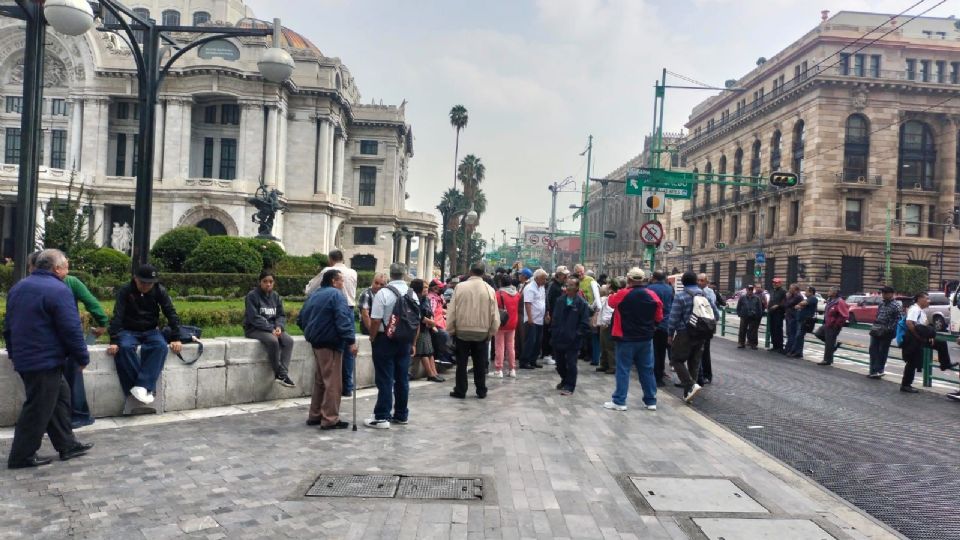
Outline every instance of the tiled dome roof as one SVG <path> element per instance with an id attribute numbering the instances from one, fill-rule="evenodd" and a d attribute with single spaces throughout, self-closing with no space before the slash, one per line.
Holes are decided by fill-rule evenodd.
<path id="1" fill-rule="evenodd" d="M 311 50 L 322 56 L 321 51 L 308 39 L 297 32 L 286 27 L 282 27 L 281 36 L 281 46 L 285 48 L 296 49 L 304 49 Z M 273 23 L 253 18 L 243 18 L 237 22 L 236 27 L 243 28 L 259 28 L 268 29 L 273 27 Z"/>

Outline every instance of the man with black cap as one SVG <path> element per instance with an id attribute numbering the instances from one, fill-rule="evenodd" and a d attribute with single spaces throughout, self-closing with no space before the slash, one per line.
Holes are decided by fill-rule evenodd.
<path id="1" fill-rule="evenodd" d="M 174 336 L 179 334 L 180 321 L 168 292 L 159 282 L 157 269 L 148 263 L 137 268 L 131 281 L 117 290 L 113 316 L 108 331 L 111 341 L 106 353 L 114 356 L 119 379 L 124 393 L 147 405 L 154 403 L 156 383 L 162 372 L 167 355 L 168 345 L 159 329 L 159 315 L 162 311 Z M 169 343 L 169 349 L 176 353 L 182 352 L 181 341 L 174 341 Z M 141 355 L 136 354 L 139 345 Z"/>
<path id="2" fill-rule="evenodd" d="M 903 311 L 902 302 L 894 300 L 895 288 L 885 285 L 879 289 L 882 296 L 882 302 L 878 307 L 876 320 L 869 331 L 870 337 L 869 351 L 870 361 L 869 378 L 878 379 L 885 375 L 884 369 L 888 356 L 891 341 L 896 333 L 896 327 Z"/>

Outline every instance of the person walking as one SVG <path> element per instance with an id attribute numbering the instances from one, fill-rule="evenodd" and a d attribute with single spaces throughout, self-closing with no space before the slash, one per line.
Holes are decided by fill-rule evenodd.
<path id="1" fill-rule="evenodd" d="M 343 285 L 340 289 L 346 300 L 351 310 L 355 310 L 358 279 L 356 271 L 345 265 L 343 252 L 339 249 L 333 249 L 328 254 L 328 260 L 330 264 L 309 282 L 305 289 L 305 294 L 309 296 L 317 288 L 325 273 L 334 269 L 340 271 L 343 281 Z M 350 349 L 346 348 L 343 352 L 342 364 L 343 396 L 351 396 L 354 389 L 354 383 L 353 378 L 355 370 L 355 358 Z"/>
<path id="2" fill-rule="evenodd" d="M 508 376 L 515 379 L 517 367 L 514 342 L 516 326 L 518 326 L 521 297 L 508 274 L 500 275 L 501 283 L 496 294 L 499 313 L 506 313 L 507 317 L 505 323 L 502 319 L 494 341 L 495 357 L 494 367 L 495 371 L 494 375 L 499 378 L 503 378 L 505 361 L 508 369 Z"/>
<path id="3" fill-rule="evenodd" d="M 824 322 L 816 335 L 824 341 L 824 355 L 823 360 L 817 365 L 828 366 L 833 363 L 833 355 L 840 344 L 837 340 L 840 333 L 847 321 L 849 314 L 849 309 L 847 304 L 840 294 L 839 287 L 831 287 L 828 293 L 828 300 L 825 307 L 824 316 Z"/>
<path id="4" fill-rule="evenodd" d="M 817 308 L 818 300 L 816 296 L 816 289 L 810 285 L 807 289 L 805 297 L 793 308 L 796 312 L 796 333 L 792 342 L 792 347 L 785 356 L 801 359 L 803 358 L 803 353 L 805 337 L 806 333 L 812 330 L 813 325 L 817 315 Z"/>
<path id="5" fill-rule="evenodd" d="M 662 387 L 667 384 L 666 375 L 666 366 L 667 356 L 669 352 L 667 320 L 665 316 L 656 327 L 653 339 L 654 367 L 654 374 L 657 386 Z M 669 314 L 674 300 L 674 287 L 666 283 L 666 275 L 660 271 L 655 271 L 652 276 L 652 281 L 648 288 L 658 296 L 662 303 L 664 313 Z"/>
<path id="6" fill-rule="evenodd" d="M 433 319 L 434 315 L 432 301 L 429 297 L 426 284 L 423 280 L 418 278 L 411 281 L 410 288 L 417 296 L 420 302 L 420 325 L 415 343 L 415 349 L 413 357 L 419 359 L 427 381 L 440 383 L 446 380 L 439 376 L 434 358 L 434 352 L 432 335 L 435 331 L 436 325 Z"/>
<path id="7" fill-rule="evenodd" d="M 712 383 L 713 376 L 711 350 L 712 336 L 703 341 L 700 368 L 696 380 L 701 387 Z M 713 288 L 708 286 L 708 277 L 704 272 L 698 275 L 698 285 L 713 306 L 720 306 L 716 292 Z M 720 317 L 719 308 L 714 310 L 715 320 L 719 321 Z"/>
<path id="8" fill-rule="evenodd" d="M 285 330 L 286 320 L 283 301 L 274 290 L 275 277 L 272 271 L 266 270 L 259 275 L 258 285 L 248 293 L 245 299 L 245 311 L 243 324 L 245 337 L 255 339 L 266 347 L 268 359 L 273 369 L 276 383 L 287 388 L 295 387 L 295 383 L 289 376 L 288 372 L 293 350 L 294 341 Z"/>
<path id="9" fill-rule="evenodd" d="M 522 290 L 524 318 L 523 327 L 524 341 L 519 365 L 520 369 L 532 369 L 543 367 L 537 361 L 540 349 L 540 343 L 546 310 L 546 297 L 545 286 L 547 279 L 547 273 L 539 268 L 533 275 L 533 279 L 524 286 Z"/>
<path id="10" fill-rule="evenodd" d="M 631 370 L 636 366 L 643 395 L 643 403 L 646 410 L 656 411 L 657 403 L 657 385 L 654 376 L 654 358 L 652 342 L 656 327 L 663 318 L 663 304 L 659 296 L 643 283 L 646 276 L 644 271 L 636 266 L 627 271 L 627 286 L 609 297 L 608 306 L 613 309 L 611 336 L 616 343 L 616 365 L 615 388 L 610 401 L 604 403 L 603 407 L 609 410 L 626 411 Z"/>
<path id="11" fill-rule="evenodd" d="M 870 364 L 868 378 L 879 379 L 885 375 L 885 366 L 888 356 L 891 340 L 896 336 L 896 327 L 901 317 L 903 309 L 901 302 L 894 299 L 895 289 L 885 285 L 879 289 L 882 299 L 877 311 L 876 320 L 869 332 L 870 337 L 869 350 Z"/>
<path id="12" fill-rule="evenodd" d="M 552 349 L 550 344 L 551 338 L 551 318 L 556 300 L 565 295 L 565 288 L 566 280 L 569 274 L 567 267 L 559 265 L 556 269 L 553 277 L 548 284 L 546 292 L 546 306 L 542 340 L 543 360 L 545 365 L 555 365 L 555 360 L 552 354 Z"/>
<path id="13" fill-rule="evenodd" d="M 907 393 L 919 393 L 917 389 L 912 386 L 916 371 L 920 371 L 922 367 L 923 347 L 932 347 L 935 341 L 936 333 L 934 329 L 928 325 L 928 319 L 924 311 L 929 305 L 929 296 L 925 293 L 920 293 L 914 297 L 914 302 L 907 311 L 906 320 L 907 331 L 904 337 L 902 347 L 902 356 L 905 363 L 901 384 L 900 391 Z"/>
<path id="14" fill-rule="evenodd" d="M 771 336 L 771 348 L 766 351 L 770 352 L 784 353 L 784 322 L 785 314 L 784 305 L 787 298 L 787 294 L 783 287 L 782 279 L 778 278 L 772 279 L 773 289 L 770 293 L 770 298 L 767 309 L 767 320 L 768 330 Z"/>
<path id="15" fill-rule="evenodd" d="M 483 279 L 485 272 L 485 265 L 481 261 L 471 265 L 469 278 L 458 285 L 457 290 L 450 303 L 447 318 L 447 331 L 454 337 L 456 362 L 456 384 L 450 396 L 459 399 L 464 399 L 468 388 L 467 375 L 467 357 L 473 358 L 474 378 L 477 399 L 483 399 L 487 396 L 486 376 L 488 368 L 490 346 L 489 341 L 500 330 L 500 320 L 494 291 Z M 538 355 L 539 345 L 534 353 Z"/>
<path id="16" fill-rule="evenodd" d="M 742 349 L 749 345 L 751 349 L 756 350 L 758 347 L 758 331 L 763 311 L 763 303 L 761 297 L 754 293 L 754 284 L 747 284 L 745 288 L 745 292 L 739 299 L 737 303 L 736 312 L 740 320 L 738 335 L 738 343 L 737 348 Z"/>
<path id="17" fill-rule="evenodd" d="M 797 328 L 798 322 L 796 306 L 800 304 L 804 298 L 801 292 L 798 284 L 795 283 L 790 285 L 783 307 L 786 326 L 786 342 L 784 347 L 783 354 L 787 355 L 792 351 L 797 334 Z"/>
<path id="18" fill-rule="evenodd" d="M 62 460 L 66 461 L 84 455 L 93 447 L 93 443 L 82 443 L 75 437 L 71 424 L 71 395 L 64 371 L 68 363 L 82 370 L 90 361 L 76 302 L 69 288 L 62 280 L 68 274 L 68 260 L 60 250 L 46 249 L 36 257 L 34 271 L 11 288 L 7 297 L 3 334 L 10 359 L 24 386 L 25 400 L 17 420 L 7 463 L 9 470 L 49 465 L 53 458 L 37 456 L 45 432 Z"/>
<path id="19" fill-rule="evenodd" d="M 690 403 L 702 388 L 694 379 L 699 370 L 704 338 L 693 334 L 688 327 L 688 323 L 694 310 L 696 297 L 701 297 L 709 301 L 697 283 L 697 275 L 689 270 L 682 275 L 681 280 L 684 290 L 675 297 L 668 323 L 668 340 L 672 347 L 671 358 L 671 364 L 680 379 L 680 383 L 684 389 L 683 396 L 684 401 Z M 710 306 L 715 316 L 718 311 L 716 305 L 711 303 Z"/>
<path id="20" fill-rule="evenodd" d="M 375 373 L 375 382 L 378 392 L 373 416 L 364 421 L 365 426 L 377 429 L 390 429 L 391 423 L 407 424 L 409 419 L 408 399 L 409 395 L 409 375 L 411 358 L 419 317 L 419 301 L 411 292 L 404 279 L 406 275 L 406 266 L 401 263 L 392 263 L 389 268 L 390 282 L 375 295 L 371 310 L 370 335 Z M 392 336 L 387 335 L 397 302 L 403 301 L 410 310 L 416 309 L 416 321 L 402 320 L 395 321 L 396 326 L 414 324 L 404 332 L 397 332 Z"/>
<path id="21" fill-rule="evenodd" d="M 114 357 L 123 393 L 146 405 L 154 403 L 156 384 L 163 370 L 168 350 L 178 354 L 183 350 L 180 340 L 167 343 L 159 329 L 159 314 L 163 313 L 174 337 L 179 335 L 180 320 L 169 294 L 159 281 L 157 269 L 148 263 L 138 267 L 131 281 L 117 290 L 113 316 L 108 330 L 111 342 L 107 349 L 107 354 Z"/>
<path id="22" fill-rule="evenodd" d="M 590 333 L 590 308 L 580 294 L 579 281 L 572 277 L 567 279 L 565 295 L 556 301 L 552 315 L 554 332 L 551 345 L 557 360 L 556 368 L 561 380 L 557 387 L 561 395 L 568 396 L 574 393 L 576 387 L 578 371 L 577 366 L 578 355 L 583 338 Z"/>
<path id="23" fill-rule="evenodd" d="M 319 425 L 322 430 L 345 429 L 350 423 L 340 420 L 339 414 L 342 395 L 342 352 L 350 348 L 355 355 L 357 350 L 353 312 L 342 293 L 344 283 L 343 274 L 336 268 L 323 274 L 319 288 L 308 297 L 298 317 L 298 324 L 303 331 L 305 339 L 312 346 L 316 368 L 307 425 Z"/>

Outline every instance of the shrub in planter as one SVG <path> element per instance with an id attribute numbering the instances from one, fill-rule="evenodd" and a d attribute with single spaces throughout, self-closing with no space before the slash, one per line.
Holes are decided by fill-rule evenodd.
<path id="1" fill-rule="evenodd" d="M 897 265 L 891 267 L 893 286 L 898 293 L 909 295 L 915 295 L 921 292 L 926 292 L 928 288 L 929 277 L 927 268 L 919 265 Z"/>
<path id="2" fill-rule="evenodd" d="M 329 259 L 327 254 L 317 252 L 310 255 L 309 257 L 315 259 L 321 268 L 329 266 Z"/>
<path id="3" fill-rule="evenodd" d="M 158 237 L 150 251 L 151 260 L 162 270 L 173 272 L 183 272 L 185 261 L 202 240 L 209 236 L 206 230 L 193 226 L 175 228 Z"/>
<path id="4" fill-rule="evenodd" d="M 316 275 L 323 267 L 315 257 L 311 256 L 297 256 L 287 255 L 274 267 L 274 271 L 279 275 Z"/>
<path id="5" fill-rule="evenodd" d="M 189 274 L 164 273 L 160 275 L 161 281 L 168 290 L 175 291 L 181 296 L 196 295 L 203 295 L 222 296 L 226 298 L 239 298 L 244 296 L 257 285 L 258 274 L 193 273 Z M 298 276 L 278 276 L 275 289 L 280 296 L 302 295 L 307 283 L 314 275 L 300 275 Z"/>
<path id="6" fill-rule="evenodd" d="M 78 252 L 71 261 L 71 265 L 74 269 L 82 271 L 98 277 L 103 276 L 124 277 L 130 275 L 132 262 L 130 257 L 124 253 L 107 247 Z"/>
<path id="7" fill-rule="evenodd" d="M 286 254 L 280 245 L 273 241 L 255 238 L 245 238 L 249 245 L 260 254 L 263 260 L 263 268 L 268 269 L 275 269 L 277 264 L 285 258 Z"/>
<path id="8" fill-rule="evenodd" d="M 184 267 L 187 272 L 201 273 L 252 274 L 260 272 L 263 267 L 263 258 L 259 252 L 251 246 L 248 239 L 235 237 L 221 236 L 214 236 L 203 239 L 186 260 Z"/>

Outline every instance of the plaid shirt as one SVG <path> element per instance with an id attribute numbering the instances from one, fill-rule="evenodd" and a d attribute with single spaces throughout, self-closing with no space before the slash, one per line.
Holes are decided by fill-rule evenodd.
<path id="1" fill-rule="evenodd" d="M 878 308 L 876 320 L 876 324 L 888 330 L 894 330 L 900 319 L 903 308 L 901 302 L 896 300 L 892 300 L 888 302 L 882 301 Z"/>

